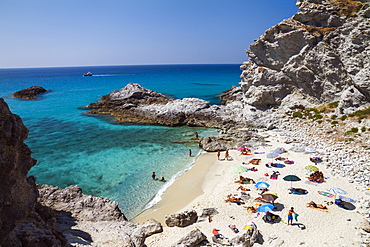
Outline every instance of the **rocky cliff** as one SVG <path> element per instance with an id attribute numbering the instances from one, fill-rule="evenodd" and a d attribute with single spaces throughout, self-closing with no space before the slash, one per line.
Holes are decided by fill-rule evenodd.
<path id="1" fill-rule="evenodd" d="M 368 0 L 359 1 L 345 0 L 298 0 L 299 11 L 292 17 L 270 28 L 246 50 L 249 60 L 241 66 L 242 72 L 240 85 L 241 93 L 237 94 L 237 99 L 260 110 L 275 108 L 287 110 L 294 108 L 311 107 L 332 102 L 339 101 L 338 114 L 347 114 L 369 105 L 370 99 L 370 5 Z"/>
<path id="2" fill-rule="evenodd" d="M 9 234 L 23 219 L 30 215 L 34 209 L 38 192 L 36 187 L 34 178 L 26 176 L 30 168 L 35 165 L 36 161 L 31 158 L 31 151 L 24 142 L 28 135 L 28 130 L 23 124 L 19 116 L 12 114 L 3 99 L 0 99 L 0 182 L 1 193 L 0 198 L 0 245 L 2 245 Z"/>
<path id="3" fill-rule="evenodd" d="M 28 135 L 28 131 L 19 116 L 12 114 L 4 100 L 0 98 L 0 187 L 1 191 L 0 198 L 0 246 L 22 247 L 42 247 L 46 246 L 55 247 L 80 244 L 88 245 L 93 242 L 100 246 L 131 246 L 136 247 L 143 246 L 146 237 L 162 231 L 162 226 L 157 222 L 152 220 L 140 225 L 134 224 L 127 221 L 124 215 L 119 209 L 117 203 L 106 198 L 84 195 L 78 186 L 73 186 L 63 189 L 45 185 L 37 188 L 34 177 L 27 177 L 27 172 L 37 163 L 31 156 L 31 151 L 24 142 Z"/>

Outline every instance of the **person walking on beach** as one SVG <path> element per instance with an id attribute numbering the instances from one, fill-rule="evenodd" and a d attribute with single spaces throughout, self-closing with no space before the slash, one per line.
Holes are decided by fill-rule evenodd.
<path id="1" fill-rule="evenodd" d="M 295 214 L 294 209 L 292 206 L 288 213 L 288 225 L 292 225 L 293 217 L 294 212 Z"/>
<path id="2" fill-rule="evenodd" d="M 229 156 L 229 151 L 230 150 L 226 149 L 225 156 L 225 160 L 228 160 Z"/>
<path id="3" fill-rule="evenodd" d="M 219 159 L 220 161 L 220 155 L 221 153 L 219 149 L 217 152 L 218 161 Z"/>
<path id="4" fill-rule="evenodd" d="M 152 175 L 153 180 L 155 180 L 156 176 L 155 172 L 153 172 Z"/>

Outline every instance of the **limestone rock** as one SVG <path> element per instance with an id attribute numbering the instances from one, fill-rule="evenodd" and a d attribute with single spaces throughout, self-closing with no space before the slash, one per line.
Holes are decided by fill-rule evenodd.
<path id="1" fill-rule="evenodd" d="M 368 1 L 364 4 L 358 1 L 354 1 L 345 4 L 340 1 L 327 1 L 301 0 L 296 2 L 300 9 L 293 17 L 285 20 L 268 30 L 251 45 L 247 52 L 250 59 L 241 66 L 242 71 L 240 87 L 243 94 L 242 102 L 256 107 L 260 110 L 289 105 L 289 108 L 296 107 L 310 107 L 324 104 L 339 101 L 341 114 L 347 114 L 370 105 L 370 94 L 369 90 L 370 80 L 370 61 L 369 57 L 370 45 L 370 21 L 368 15 L 370 9 Z M 301 104 L 293 104 L 299 97 Z"/>
<path id="2" fill-rule="evenodd" d="M 0 99 L 0 183 L 1 190 L 0 199 L 0 246 L 65 246 L 66 242 L 64 236 L 55 228 L 54 219 L 44 208 L 37 204 L 38 193 L 34 177 L 27 177 L 27 172 L 37 163 L 31 156 L 31 151 L 24 142 L 28 134 L 28 130 L 23 124 L 19 116 L 12 114 L 3 99 Z"/>
<path id="3" fill-rule="evenodd" d="M 141 225 L 140 226 L 140 227 L 142 230 L 145 237 L 148 237 L 156 233 L 158 233 L 163 232 L 163 228 L 161 224 L 157 221 L 153 219 L 149 219 L 149 220 Z"/>
<path id="4" fill-rule="evenodd" d="M 32 211 L 35 205 L 38 194 L 33 177 L 25 177 L 31 167 L 35 165 L 36 161 L 31 156 L 31 151 L 24 142 L 28 134 L 28 130 L 23 124 L 19 116 L 12 114 L 3 99 L 0 99 L 0 168 L 2 172 L 0 174 L 0 185 L 2 192 L 0 195 L 0 246 L 8 235 L 22 219 L 26 218 Z"/>
<path id="5" fill-rule="evenodd" d="M 187 210 L 183 212 L 175 214 L 165 216 L 165 222 L 167 226 L 172 227 L 176 226 L 179 227 L 184 227 L 192 224 L 196 222 L 198 217 L 196 211 L 192 209 L 191 210 Z"/>
<path id="6" fill-rule="evenodd" d="M 23 89 L 14 93 L 13 96 L 17 98 L 28 99 L 35 99 L 38 94 L 44 93 L 49 91 L 41 87 L 37 86 L 33 86 L 25 89 Z"/>
<path id="7" fill-rule="evenodd" d="M 96 221 L 115 221 L 126 220 L 126 217 L 121 212 L 118 207 L 118 203 L 111 201 L 107 198 L 97 197 L 83 194 L 81 188 L 76 185 L 68 187 L 64 189 L 57 187 L 46 185 L 42 185 L 39 189 L 40 197 L 38 200 L 42 205 L 50 207 L 54 210 L 70 212 L 72 217 L 83 220 Z"/>
<path id="8" fill-rule="evenodd" d="M 360 227 L 362 228 L 360 229 L 362 229 L 368 233 L 370 233 L 370 222 L 366 219 L 364 218 Z"/>
<path id="9" fill-rule="evenodd" d="M 197 229 L 190 231 L 190 232 L 179 240 L 174 244 L 171 246 L 176 247 L 194 247 L 196 246 L 207 239 L 207 237 L 198 229 Z"/>
<path id="10" fill-rule="evenodd" d="M 101 98 L 99 102 L 89 104 L 86 108 L 90 109 L 88 113 L 99 114 L 108 114 L 114 116 L 117 121 L 166 125 L 169 126 L 180 126 L 185 125 L 189 126 L 210 127 L 223 127 L 240 126 L 244 123 L 243 118 L 236 118 L 236 114 L 230 112 L 241 113 L 238 110 L 240 106 L 226 106 L 222 107 L 218 106 L 211 106 L 209 102 L 199 99 L 194 98 L 174 99 L 168 98 L 160 94 L 144 88 L 137 84 L 130 83 L 119 91 L 115 91 Z"/>
<path id="11" fill-rule="evenodd" d="M 251 223 L 249 223 L 247 227 L 248 227 L 247 230 L 237 234 L 237 235 L 230 240 L 230 242 L 234 245 L 232 246 L 245 247 L 252 247 L 257 240 L 258 236 L 258 232 L 257 227 L 252 221 Z"/>

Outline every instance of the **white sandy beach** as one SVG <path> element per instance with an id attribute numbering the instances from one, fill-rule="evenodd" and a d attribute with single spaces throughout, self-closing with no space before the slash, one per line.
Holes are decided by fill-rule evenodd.
<path id="1" fill-rule="evenodd" d="M 145 243 L 149 247 L 169 247 L 194 228 L 198 228 L 206 235 L 208 240 L 212 242 L 212 229 L 217 227 L 224 236 L 231 238 L 236 234 L 227 226 L 234 223 L 240 231 L 248 222 L 255 222 L 263 239 L 263 243 L 257 243 L 253 246 L 274 246 L 279 243 L 284 246 L 359 246 L 360 233 L 358 228 L 362 221 L 362 216 L 356 213 L 356 209 L 350 210 L 343 209 L 334 204 L 327 205 L 326 202 L 335 200 L 319 194 L 318 191 L 324 191 L 332 187 L 339 187 L 347 192 L 346 196 L 357 200 L 368 197 L 365 187 L 354 183 L 349 183 L 345 177 L 333 177 L 326 168 L 326 163 L 320 163 L 316 165 L 327 179 L 325 183 L 320 184 L 308 183 L 307 174 L 303 168 L 308 165 L 315 165 L 308 159 L 315 155 L 289 151 L 291 145 L 284 143 L 282 137 L 273 132 L 268 132 L 270 145 L 252 150 L 259 152 L 265 152 L 265 154 L 256 154 L 252 156 L 241 155 L 238 150 L 230 150 L 232 161 L 217 160 L 216 153 L 207 153 L 200 156 L 193 168 L 181 176 L 165 193 L 160 203 L 136 217 L 134 221 L 141 223 L 152 217 L 164 225 L 164 233 L 156 234 L 148 238 Z M 251 184 L 244 184 L 244 188 L 249 188 L 250 199 L 243 205 L 238 206 L 234 203 L 225 203 L 228 194 L 240 194 L 237 188 L 241 185 L 233 182 L 238 179 L 240 175 L 253 179 L 257 182 L 264 181 L 270 184 L 269 191 L 278 193 L 279 197 L 275 202 L 276 209 L 272 213 L 279 215 L 284 222 L 273 224 L 265 223 L 261 217 L 265 214 L 258 215 L 247 211 L 244 206 L 255 206 L 254 198 L 258 197 L 260 192 Z M 187 209 L 195 209 L 199 216 L 204 208 L 215 208 L 219 213 L 213 217 L 213 221 L 209 223 L 208 221 L 198 222 L 184 228 L 174 227 L 167 227 L 164 223 L 164 215 L 181 212 Z M 265 164 L 272 161 L 265 155 L 279 147 L 283 147 L 288 151 L 280 156 L 295 161 L 292 165 L 287 165 L 283 168 L 267 168 Z M 247 162 L 253 158 L 262 158 L 262 164 L 255 166 L 259 171 L 254 172 L 250 171 L 239 174 L 233 171 L 234 167 L 242 165 L 242 162 Z M 284 181 L 283 177 L 290 174 L 297 175 L 302 181 L 292 182 L 293 187 L 306 189 L 309 193 L 305 195 L 288 194 L 291 182 Z M 286 225 L 288 211 L 292 206 L 299 215 L 298 221 L 293 220 L 293 225 Z M 329 212 L 324 212 L 306 207 L 309 201 L 329 206 Z M 268 172 L 269 176 L 273 171 L 277 171 L 281 174 L 277 180 L 273 180 L 263 175 Z M 274 245 L 270 245 L 270 238 L 276 238 Z M 253 165 L 247 165 L 244 167 L 253 167 Z M 220 156 L 224 158 L 224 152 Z"/>

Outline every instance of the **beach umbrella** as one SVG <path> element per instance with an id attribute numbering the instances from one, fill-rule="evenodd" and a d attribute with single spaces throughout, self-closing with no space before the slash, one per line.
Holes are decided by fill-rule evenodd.
<path id="1" fill-rule="evenodd" d="M 261 195 L 262 199 L 264 199 L 265 200 L 273 203 L 278 197 L 277 193 L 271 192 L 266 192 Z"/>
<path id="2" fill-rule="evenodd" d="M 319 171 L 319 168 L 315 166 L 311 165 L 309 165 L 304 168 L 304 169 L 308 171 L 313 171 L 311 172 L 315 171 Z"/>
<path id="3" fill-rule="evenodd" d="M 291 181 L 291 188 L 292 186 L 292 182 L 295 181 L 299 181 L 301 180 L 298 176 L 294 175 L 288 175 L 284 177 L 283 180 L 287 181 Z"/>
<path id="4" fill-rule="evenodd" d="M 268 156 L 265 157 L 270 158 L 275 158 L 279 156 L 281 154 L 278 153 L 272 152 L 266 155 Z"/>
<path id="5" fill-rule="evenodd" d="M 274 205 L 270 204 L 263 204 L 261 205 L 257 208 L 258 213 L 259 212 L 266 212 L 271 211 L 274 207 Z"/>
<path id="6" fill-rule="evenodd" d="M 267 158 L 271 158 L 272 160 L 273 163 L 273 159 L 279 156 L 280 154 L 281 153 L 272 152 L 270 154 L 269 152 L 266 156 Z"/>
<path id="7" fill-rule="evenodd" d="M 269 187 L 270 185 L 268 183 L 264 182 L 257 182 L 255 185 L 256 188 L 259 189 L 265 189 Z"/>
<path id="8" fill-rule="evenodd" d="M 242 166 L 236 166 L 238 167 L 234 167 L 233 171 L 236 173 L 246 172 L 244 171 L 246 171 L 246 168 Z"/>
<path id="9" fill-rule="evenodd" d="M 339 196 L 339 199 L 343 200 L 341 201 L 352 202 L 356 202 L 356 200 L 346 197 L 342 196 Z"/>

